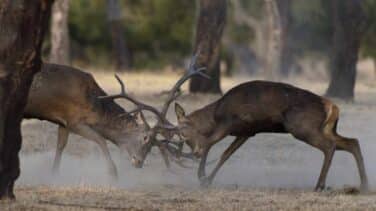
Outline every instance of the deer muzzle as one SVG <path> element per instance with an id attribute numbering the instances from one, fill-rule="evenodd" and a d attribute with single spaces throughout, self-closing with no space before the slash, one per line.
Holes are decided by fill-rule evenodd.
<path id="1" fill-rule="evenodd" d="M 143 164 L 143 162 L 135 157 L 132 157 L 131 161 L 133 166 L 136 168 L 142 168 Z"/>

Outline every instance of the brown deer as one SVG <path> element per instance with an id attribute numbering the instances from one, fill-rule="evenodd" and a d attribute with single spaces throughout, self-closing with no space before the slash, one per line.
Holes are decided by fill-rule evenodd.
<path id="1" fill-rule="evenodd" d="M 175 110 L 178 121 L 178 134 L 186 144 L 190 146 L 194 155 L 201 158 L 198 174 L 202 187 L 210 185 L 217 172 L 227 159 L 247 140 L 258 133 L 268 132 L 277 133 L 290 133 L 296 138 L 322 151 L 324 155 L 324 161 L 315 190 L 322 190 L 325 186 L 326 178 L 335 150 L 343 150 L 351 153 L 356 160 L 361 181 L 361 189 L 367 189 L 368 183 L 362 156 L 358 140 L 337 135 L 336 129 L 339 116 L 339 110 L 337 106 L 327 99 L 316 95 L 310 92 L 287 84 L 264 81 L 252 81 L 237 86 L 233 88 L 217 101 L 194 112 L 189 115 L 185 114 L 184 110 L 179 104 L 175 104 Z M 216 166 L 209 176 L 205 176 L 205 165 L 208 153 L 211 147 L 228 135 L 236 137 L 230 146 L 225 150 Z"/>
<path id="2" fill-rule="evenodd" d="M 96 82 L 91 74 L 82 71 L 71 67 L 53 64 L 44 64 L 41 71 L 35 75 L 24 114 L 24 118 L 36 118 L 58 124 L 58 139 L 55 157 L 53 165 L 54 173 L 58 170 L 60 164 L 62 153 L 67 143 L 69 134 L 71 132 L 93 141 L 99 145 L 108 166 L 110 174 L 114 177 L 117 177 L 117 169 L 110 155 L 106 142 L 107 139 L 117 146 L 123 151 L 127 151 L 135 167 L 142 167 L 147 152 L 144 151 L 144 142 L 148 142 L 148 131 L 146 125 L 142 123 L 141 113 L 138 115 L 132 115 L 128 113 L 112 99 L 98 99 L 106 94 Z"/>

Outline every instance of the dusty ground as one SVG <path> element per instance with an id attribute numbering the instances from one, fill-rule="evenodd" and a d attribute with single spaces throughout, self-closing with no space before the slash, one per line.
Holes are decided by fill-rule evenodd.
<path id="1" fill-rule="evenodd" d="M 50 174 L 56 142 L 56 126 L 49 123 L 35 120 L 28 120 L 23 123 L 23 134 L 24 140 L 21 156 L 22 173 L 16 187 L 17 203 L 1 202 L 0 209 L 19 210 L 104 210 L 232 210 L 334 210 L 376 210 L 376 169 L 373 161 L 376 160 L 376 132 L 373 127 L 376 122 L 376 88 L 371 70 L 361 66 L 356 89 L 356 102 L 352 104 L 338 102 L 341 109 L 341 117 L 339 125 L 339 132 L 344 135 L 359 138 L 364 155 L 372 192 L 360 195 L 353 187 L 358 187 L 359 181 L 354 160 L 350 155 L 342 152 L 336 153 L 328 178 L 327 184 L 332 188 L 319 194 L 311 191 L 318 177 L 323 157 L 319 151 L 297 141 L 288 135 L 261 134 L 251 139 L 226 163 L 218 174 L 212 188 L 205 190 L 199 189 L 196 177 L 196 163 L 193 169 L 182 169 L 176 166 L 172 170 L 167 171 L 157 151 L 153 151 L 143 169 L 135 169 L 131 167 L 127 155 L 121 155 L 116 147 L 110 145 L 112 155 L 119 170 L 120 180 L 116 183 L 110 181 L 102 158 L 96 145 L 75 135 L 71 135 L 63 157 L 60 175 L 54 176 Z M 172 86 L 179 75 L 173 73 L 159 74 L 143 73 L 145 74 L 122 74 L 127 90 L 141 99 L 157 106 L 161 105 L 165 96 L 159 93 Z M 291 78 L 285 81 L 311 90 L 319 94 L 324 93 L 327 84 L 325 77 L 312 75 L 307 77 Z M 184 95 L 178 100 L 190 112 L 220 97 L 215 95 Z M 110 93 L 117 93 L 118 87 L 112 75 L 101 73 L 95 73 L 95 79 Z M 224 78 L 222 86 L 226 90 L 243 81 L 252 79 L 248 77 Z M 214 148 L 210 155 L 209 160 L 217 158 L 233 138 L 229 137 Z M 176 121 L 171 108 L 169 115 L 171 120 Z M 130 105 L 120 101 L 127 109 Z"/>

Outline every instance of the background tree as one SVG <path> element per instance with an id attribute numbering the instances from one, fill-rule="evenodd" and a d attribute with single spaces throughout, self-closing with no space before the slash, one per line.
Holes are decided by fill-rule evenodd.
<path id="1" fill-rule="evenodd" d="M 121 13 L 120 5 L 118 0 L 107 0 L 107 16 L 111 35 L 112 45 L 112 49 L 115 60 L 115 66 L 116 70 L 121 71 L 128 69 L 130 69 L 132 64 L 131 59 L 131 55 L 124 36 L 125 36 L 122 23 L 123 19 Z"/>
<path id="2" fill-rule="evenodd" d="M 52 7 L 51 22 L 51 47 L 50 51 L 49 62 L 54 63 L 61 64 L 70 65 L 71 62 L 70 57 L 70 44 L 69 37 L 68 20 L 69 4 L 69 0 L 56 0 Z"/>
<path id="3" fill-rule="evenodd" d="M 13 1 L 11 0 L 4 0 L 0 2 L 0 104 L 0 198 L 14 198 L 13 188 L 14 184 L 20 173 L 18 153 L 21 147 L 22 138 L 20 128 L 24 107 L 26 104 L 28 93 L 34 74 L 41 69 L 41 48 L 44 32 L 46 30 L 50 13 L 52 1 L 26 0 Z"/>
<path id="4" fill-rule="evenodd" d="M 226 0 L 200 0 L 199 9 L 199 15 L 197 21 L 196 36 L 194 46 L 194 52 L 200 52 L 196 65 L 199 67 L 206 67 L 206 72 L 211 78 L 210 80 L 202 77 L 195 77 L 191 79 L 189 88 L 190 92 L 204 92 L 219 93 L 221 92 L 220 83 L 220 47 L 221 39 L 226 19 L 226 12 L 227 4 Z"/>
<path id="5" fill-rule="evenodd" d="M 293 61 L 291 43 L 292 39 L 291 32 L 292 19 L 291 8 L 291 0 L 276 0 L 279 13 L 281 27 L 280 38 L 280 59 L 279 66 L 280 64 L 279 73 L 283 76 L 288 76 L 290 72 Z"/>
<path id="6" fill-rule="evenodd" d="M 332 22 L 334 28 L 333 39 L 333 47 L 330 62 L 330 66 L 331 80 L 326 94 L 330 97 L 340 98 L 346 100 L 353 100 L 356 75 L 356 64 L 357 64 L 361 38 L 364 33 L 365 25 L 365 14 L 362 8 L 362 0 L 331 0 Z"/>

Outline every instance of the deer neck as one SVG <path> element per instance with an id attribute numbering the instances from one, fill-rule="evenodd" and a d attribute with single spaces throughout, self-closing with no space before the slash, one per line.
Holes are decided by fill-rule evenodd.
<path id="1" fill-rule="evenodd" d="M 111 111 L 113 112 L 105 112 L 101 113 L 99 120 L 96 124 L 93 124 L 93 128 L 97 131 L 104 137 L 116 145 L 119 146 L 122 144 L 120 140 L 126 136 L 128 132 L 137 127 L 137 124 L 133 118 L 134 117 L 128 116 L 122 116 L 125 114 L 121 112 L 115 112 Z"/>
<path id="2" fill-rule="evenodd" d="M 210 104 L 194 112 L 187 117 L 191 120 L 191 121 L 196 129 L 202 134 L 207 137 L 209 137 L 211 133 L 215 130 L 216 125 L 215 116 L 215 111 L 217 103 L 216 102 L 211 104 Z"/>

